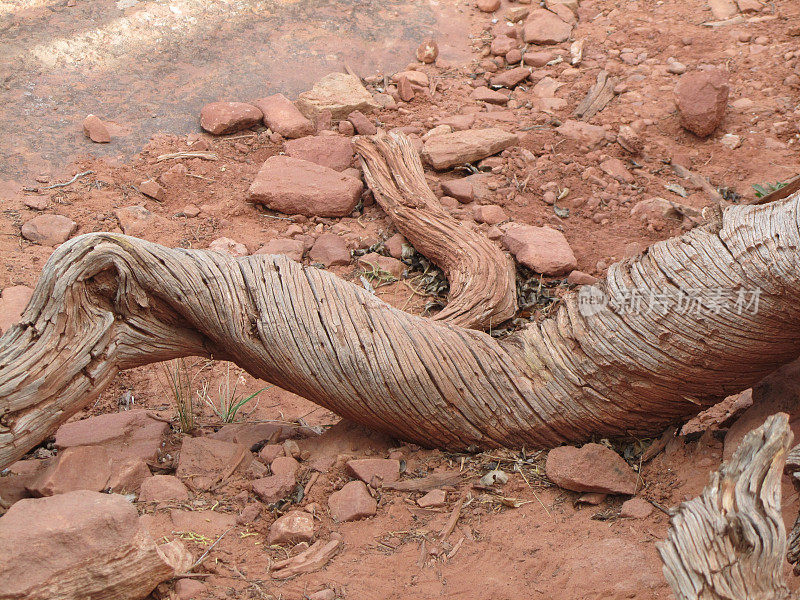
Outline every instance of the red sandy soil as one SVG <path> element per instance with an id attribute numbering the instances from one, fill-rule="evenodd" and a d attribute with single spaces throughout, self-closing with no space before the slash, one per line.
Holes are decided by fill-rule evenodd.
<path id="1" fill-rule="evenodd" d="M 657 230 L 630 215 L 632 205 L 655 195 L 702 208 L 709 200 L 695 189 L 686 200 L 665 189 L 667 183 L 687 184 L 673 175 L 666 162 L 672 158 L 708 178 L 715 186 L 733 188 L 746 199 L 753 197 L 752 184 L 784 180 L 798 172 L 798 88 L 784 82 L 800 69 L 798 48 L 800 6 L 792 0 L 769 2 L 759 15 L 775 18 L 715 28 L 700 25 L 712 17 L 702 3 L 673 0 L 660 1 L 584 0 L 574 38 L 585 40 L 584 60 L 577 73 L 563 75 L 569 61 L 545 68 L 564 85 L 557 95 L 567 100 L 567 107 L 550 115 L 523 107 L 530 92 L 514 92 L 523 108 L 499 113 L 486 112 L 468 96 L 482 48 L 489 42 L 493 16 L 449 0 L 448 8 L 461 11 L 470 31 L 463 30 L 463 49 L 474 48 L 473 60 L 463 65 L 442 60 L 439 65 L 416 67 L 438 78 L 437 92 L 376 114 L 386 129 L 401 126 L 431 127 L 436 118 L 478 110 L 477 126 L 490 124 L 510 130 L 524 129 L 521 144 L 503 155 L 504 172 L 490 175 L 495 187 L 492 202 L 502 205 L 514 222 L 561 228 L 573 248 L 581 270 L 601 277 L 607 265 L 681 231 L 685 225 L 676 219 L 662 222 Z M 250 527 L 237 527 L 217 545 L 206 564 L 207 598 L 299 598 L 328 586 L 344 598 L 478 598 L 503 600 L 529 598 L 671 598 L 654 544 L 665 537 L 669 518 L 659 509 L 641 521 L 616 517 L 623 498 L 611 497 L 599 506 L 575 506 L 576 494 L 553 487 L 543 475 L 543 454 L 522 469 L 528 481 L 513 468 L 516 450 L 466 456 L 429 451 L 346 428 L 337 447 L 328 449 L 335 464 L 321 476 L 301 505 L 319 503 L 318 537 L 339 531 L 345 547 L 323 570 L 280 583 L 269 579 L 269 562 L 287 557 L 283 549 L 267 548 L 264 535 L 274 517 L 267 512 Z M 0 287 L 34 284 L 52 248 L 32 244 L 20 237 L 20 226 L 39 212 L 26 207 L 24 200 L 44 195 L 48 212 L 68 216 L 79 224 L 78 232 L 119 231 L 114 209 L 140 204 L 162 218 L 144 233 L 144 238 L 170 246 L 205 248 L 215 238 L 228 237 L 245 244 L 251 252 L 297 223 L 310 236 L 329 230 L 344 235 L 353 248 L 366 248 L 396 232 L 378 206 L 367 206 L 359 218 L 305 220 L 263 211 L 246 202 L 246 190 L 263 161 L 283 149 L 262 128 L 226 137 L 157 134 L 137 155 L 101 158 L 83 157 L 63 172 L 30 170 L 0 183 L 0 257 Z M 413 500 L 421 494 L 378 490 L 378 515 L 363 521 L 335 524 L 327 514 L 327 497 L 347 481 L 343 458 L 386 455 L 399 447 L 410 475 L 441 469 L 463 469 L 465 476 L 443 509 L 420 509 Z M 722 441 L 707 433 L 697 440 L 675 439 L 657 458 L 641 466 L 640 495 L 667 508 L 698 494 L 722 457 Z M 692 69 L 701 64 L 715 64 L 730 73 L 731 101 L 748 97 L 754 105 L 745 111 L 730 107 L 716 133 L 703 141 L 680 128 L 671 94 L 678 77 L 665 71 L 668 56 Z M 601 66 L 620 78 L 626 89 L 590 122 L 616 133 L 620 125 L 635 123 L 646 146 L 634 159 L 615 143 L 590 153 L 552 133 L 552 119 L 566 120 L 592 84 Z M 163 375 L 155 365 L 122 373 L 98 401 L 75 418 L 118 410 L 117 399 L 128 389 L 138 405 L 170 419 L 174 413 Z M 308 424 L 329 427 L 338 417 L 278 388 L 270 388 L 244 409 L 246 421 L 304 419 Z M 181 160 L 189 173 L 166 185 L 166 200 L 158 203 L 136 191 L 141 180 L 159 178 L 179 161 L 156 161 L 157 155 L 199 148 L 217 153 L 217 161 Z M 493 456 L 506 459 L 501 465 L 511 476 L 501 495 L 526 502 L 517 508 L 505 506 L 491 495 L 471 487 Z M 218 492 L 198 496 L 189 507 L 236 513 L 242 507 L 234 497 L 249 486 L 246 479 L 234 477 Z M 610 155 L 624 161 L 636 178 L 633 185 L 612 182 L 604 189 L 581 175 Z M 379 288 L 376 293 L 388 302 L 419 315 L 426 302 L 399 281 Z M 571 191 L 560 204 L 571 212 L 563 219 L 542 201 L 542 185 L 552 181 Z M 459 497 L 469 499 L 446 546 L 433 541 Z M 73 143 L 89 156 L 95 148 L 83 138 L 78 124 L 69 124 Z M 69 186 L 45 191 L 40 188 L 89 169 L 94 172 Z M 790 526 L 797 509 L 797 497 L 787 488 L 783 509 Z M 362 272 L 353 264 L 331 270 L 356 284 Z M 742 136 L 743 144 L 733 151 L 719 142 L 725 132 Z M 215 364 L 203 372 L 214 388 L 227 367 Z M 621 62 L 618 53 L 627 47 L 644 60 L 636 66 Z M 209 409 L 201 406 L 201 421 L 208 432 L 216 424 Z M 255 391 L 265 384 L 244 375 L 243 392 Z M 202 210 L 196 218 L 180 216 L 190 202 Z M 26 115 L 24 123 L 33 129 L 43 116 Z M 429 173 L 431 186 L 453 175 Z M 197 111 L 186 111 L 185 123 L 196 124 Z M 101 106 L 93 112 L 114 115 L 113 106 Z M 154 521 L 154 536 L 171 536 Z M 458 552 L 450 559 L 444 556 L 463 538 Z M 523 160 L 522 148 L 535 154 L 534 161 Z M 554 49 L 569 58 L 567 42 Z M 414 61 L 410 50 L 397 66 Z M 495 17 L 519 3 L 505 3 Z M 169 584 L 155 593 L 169 598 Z M 528 180 L 523 191 L 514 184 Z M 469 207 L 461 213 L 471 222 Z"/>

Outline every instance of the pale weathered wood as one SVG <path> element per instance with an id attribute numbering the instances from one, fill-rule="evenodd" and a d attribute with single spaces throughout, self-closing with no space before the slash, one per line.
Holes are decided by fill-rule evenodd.
<path id="1" fill-rule="evenodd" d="M 614 96 L 614 89 L 618 82 L 617 78 L 609 76 L 608 71 L 601 71 L 597 76 L 596 83 L 591 87 L 586 96 L 579 104 L 574 113 L 575 116 L 583 120 L 588 120 L 605 108 Z"/>
<path id="2" fill-rule="evenodd" d="M 783 600 L 790 597 L 782 572 L 786 546 L 786 534 L 781 512 L 781 479 L 783 465 L 793 437 L 786 414 L 779 413 L 768 418 L 763 425 L 747 434 L 731 460 L 711 475 L 710 481 L 700 497 L 681 504 L 671 516 L 668 538 L 657 545 L 664 564 L 664 573 L 678 600 Z"/>
<path id="3" fill-rule="evenodd" d="M 738 312 L 733 304 L 715 312 L 671 308 L 665 313 L 621 308 L 582 315 L 579 294 L 568 293 L 552 317 L 498 341 L 485 333 L 407 314 L 325 271 L 302 266 L 284 257 L 259 255 L 237 258 L 211 251 L 172 249 L 119 234 L 97 233 L 79 236 L 60 246 L 49 259 L 21 321 L 0 338 L 0 466 L 9 465 L 98 395 L 120 370 L 181 356 L 198 355 L 233 361 L 258 377 L 305 397 L 349 419 L 421 445 L 456 448 L 506 446 L 541 447 L 598 436 L 651 435 L 749 386 L 800 354 L 800 282 L 798 275 L 800 194 L 763 206 L 727 207 L 718 227 L 703 227 L 650 247 L 644 255 L 612 265 L 598 289 L 622 304 L 631 290 L 677 296 L 679 290 L 761 290 L 758 310 Z"/>
<path id="4" fill-rule="evenodd" d="M 432 318 L 436 320 L 446 320 L 456 325 L 479 329 L 491 328 L 512 317 L 516 310 L 516 287 L 515 270 L 513 260 L 482 234 L 468 229 L 445 211 L 427 185 L 421 161 L 418 154 L 407 137 L 401 134 L 381 134 L 367 138 L 358 138 L 355 143 L 356 149 L 361 157 L 365 178 L 377 201 L 412 245 L 444 271 L 450 283 L 450 291 L 448 305 Z"/>

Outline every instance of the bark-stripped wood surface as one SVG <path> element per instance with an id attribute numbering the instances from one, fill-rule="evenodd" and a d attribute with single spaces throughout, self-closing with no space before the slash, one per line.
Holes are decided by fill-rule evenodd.
<path id="1" fill-rule="evenodd" d="M 791 597 L 782 575 L 787 545 L 785 529 L 781 513 L 781 481 L 783 465 L 793 437 L 785 414 L 779 413 L 768 418 L 763 425 L 747 434 L 732 458 L 711 476 L 710 483 L 699 497 L 681 504 L 671 517 L 668 538 L 657 545 L 664 564 L 664 574 L 671 586 L 677 600 L 781 600 Z"/>
<path id="2" fill-rule="evenodd" d="M 365 178 L 377 201 L 412 246 L 442 269 L 451 284 L 448 305 L 433 317 L 434 320 L 446 320 L 456 325 L 484 330 L 496 326 L 513 316 L 516 310 L 516 281 L 513 260 L 481 233 L 468 229 L 445 211 L 426 183 L 423 167 L 419 155 L 405 135 L 382 135 L 358 138 L 355 145 L 361 158 Z"/>
<path id="3" fill-rule="evenodd" d="M 612 265 L 600 289 L 613 298 L 624 298 L 631 288 L 674 294 L 678 290 L 761 289 L 756 314 L 724 307 L 718 313 L 605 310 L 586 316 L 579 309 L 579 293 L 568 293 L 553 317 L 500 340 L 477 331 L 404 313 L 326 271 L 304 267 L 281 256 L 234 257 L 205 250 L 172 249 L 119 234 L 95 233 L 79 236 L 61 245 L 49 259 L 21 321 L 0 338 L 0 466 L 11 464 L 99 394 L 120 370 L 181 356 L 196 355 L 234 361 L 249 373 L 305 397 L 349 419 L 427 447 L 551 446 L 597 436 L 652 435 L 733 393 L 743 390 L 800 353 L 800 282 L 797 277 L 799 193 L 791 198 L 762 206 L 733 206 L 723 212 L 721 228 L 700 228 L 650 247 L 643 255 Z"/>
<path id="4" fill-rule="evenodd" d="M 795 575 L 800 575 L 800 511 L 788 536 L 787 545 L 787 560 L 794 565 L 794 571 Z M 786 471 L 791 477 L 795 490 L 800 489 L 800 445 L 796 445 L 789 453 L 786 460 Z"/>

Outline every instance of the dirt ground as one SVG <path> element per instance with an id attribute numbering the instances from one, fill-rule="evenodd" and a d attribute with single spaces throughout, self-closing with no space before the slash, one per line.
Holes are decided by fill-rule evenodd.
<path id="1" fill-rule="evenodd" d="M 221 236 L 241 242 L 252 252 L 297 224 L 311 237 L 328 230 L 343 235 L 353 249 L 368 248 L 396 231 L 377 205 L 365 206 L 359 218 L 295 218 L 264 211 L 246 202 L 247 189 L 263 161 L 283 148 L 263 127 L 222 138 L 200 133 L 198 111 L 208 100 L 246 100 L 280 91 L 293 98 L 325 73 L 348 66 L 365 79 L 371 92 L 388 76 L 414 62 L 414 48 L 426 37 L 437 39 L 442 55 L 436 65 L 415 65 L 439 81 L 435 92 L 375 113 L 383 127 L 423 133 L 441 117 L 474 112 L 477 127 L 492 125 L 520 133 L 521 145 L 503 154 L 501 168 L 490 174 L 492 198 L 515 222 L 556 227 L 566 235 L 582 271 L 601 277 L 608 265 L 694 225 L 688 219 L 668 219 L 649 225 L 630 213 L 639 200 L 660 196 L 698 209 L 709 204 L 709 197 L 672 173 L 670 158 L 704 176 L 731 198 L 753 199 L 753 184 L 783 181 L 799 172 L 800 2 L 776 0 L 736 24 L 714 27 L 702 25 L 713 18 L 704 3 L 681 0 L 583 0 L 573 38 L 585 40 L 583 61 L 576 69 L 569 66 L 569 42 L 549 47 L 566 60 L 537 69 L 564 84 L 555 95 L 567 104 L 548 113 L 525 105 L 534 98 L 530 89 L 515 91 L 516 108 L 485 108 L 470 98 L 472 82 L 486 71 L 484 50 L 506 22 L 502 15 L 521 4 L 504 0 L 501 10 L 488 15 L 461 1 L 266 1 L 5 0 L 0 6 L 0 122 L 4 123 L 0 155 L 0 290 L 13 285 L 33 286 L 52 249 L 22 239 L 19 227 L 41 211 L 29 208 L 32 198 L 78 223 L 78 232 L 120 231 L 114 210 L 140 204 L 156 215 L 142 237 L 170 246 L 204 248 Z M 423 450 L 339 423 L 317 452 L 332 459 L 300 506 L 318 503 L 318 536 L 340 532 L 344 547 L 324 569 L 282 582 L 269 579 L 269 564 L 286 556 L 286 549 L 267 547 L 264 536 L 278 509 L 247 526 L 238 526 L 216 546 L 204 570 L 207 598 L 301 598 L 326 587 L 342 598 L 657 599 L 672 597 L 654 544 L 665 537 L 669 517 L 657 508 L 645 519 L 619 519 L 620 497 L 610 497 L 598 506 L 576 505 L 577 494 L 554 487 L 543 474 L 544 454 L 531 449 L 464 455 Z M 399 449 L 408 475 L 462 469 L 463 477 L 443 508 L 421 509 L 414 501 L 420 494 L 379 490 L 376 517 L 337 525 L 327 514 L 327 497 L 347 480 L 345 457 L 384 456 Z M 723 457 L 720 434 L 676 438 L 653 460 L 641 466 L 639 495 L 666 508 L 698 494 Z M 677 77 L 666 68 L 671 57 L 690 68 L 715 64 L 729 73 L 731 93 L 724 121 L 712 136 L 703 140 L 680 128 L 672 96 Z M 620 79 L 619 95 L 589 122 L 615 134 L 623 124 L 633 126 L 645 144 L 634 158 L 614 142 L 595 151 L 556 136 L 552 126 L 569 118 L 602 68 Z M 119 396 L 130 390 L 137 405 L 168 419 L 175 415 L 162 369 L 153 366 L 120 373 L 112 387 L 76 418 L 118 410 Z M 339 418 L 303 399 L 272 386 L 244 408 L 244 421 L 304 422 L 327 430 Z M 235 477 L 214 494 L 199 494 L 188 508 L 238 513 L 248 481 Z M 501 495 L 523 501 L 516 509 L 470 485 L 497 461 L 511 476 Z M 407 311 L 423 314 L 428 300 L 398 281 L 376 289 L 377 296 Z M 112 143 L 93 144 L 81 134 L 81 121 L 90 112 L 112 122 Z M 187 174 L 163 177 L 178 161 L 156 159 L 162 154 L 190 150 L 213 150 L 219 160 L 182 159 Z M 432 535 L 443 527 L 457 498 L 468 499 L 447 547 L 435 547 Z M 622 159 L 635 179 L 621 184 L 597 169 L 608 156 Z M 214 388 L 228 371 L 227 365 L 194 363 L 190 369 Z M 138 192 L 138 183 L 149 178 L 168 181 L 166 198 L 160 203 Z M 568 193 L 558 204 L 570 212 L 559 214 L 541 199 L 549 181 Z M 789 527 L 797 513 L 798 496 L 787 486 L 783 510 Z M 219 424 L 209 408 L 199 405 L 201 431 L 211 432 Z M 363 273 L 354 263 L 330 270 L 356 284 Z M 174 535 L 170 527 L 153 517 L 151 530 L 158 537 Z M 241 373 L 243 392 L 255 392 L 265 384 Z M 438 182 L 458 175 L 430 172 L 429 183 L 439 194 Z M 85 171 L 93 172 L 64 187 L 43 189 Z M 452 212 L 471 223 L 471 207 L 456 206 Z M 720 142 L 726 133 L 742 137 L 734 149 Z M 665 188 L 673 183 L 686 187 L 685 198 Z M 183 215 L 190 203 L 201 210 L 196 218 Z M 209 542 L 189 543 L 198 556 Z M 552 280 L 556 296 L 567 284 Z M 630 443 L 641 452 L 651 440 Z M 169 585 L 155 593 L 169 598 Z"/>

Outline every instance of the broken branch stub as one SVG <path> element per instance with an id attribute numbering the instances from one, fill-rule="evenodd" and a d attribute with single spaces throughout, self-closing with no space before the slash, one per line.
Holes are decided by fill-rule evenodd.
<path id="1" fill-rule="evenodd" d="M 781 478 L 783 465 L 793 437 L 786 414 L 779 413 L 768 418 L 763 425 L 747 434 L 731 460 L 710 476 L 710 481 L 701 496 L 681 504 L 671 516 L 668 538 L 656 545 L 664 563 L 664 574 L 678 600 L 744 600 L 749 599 L 782 600 L 790 597 L 782 572 L 786 548 L 786 534 L 781 512 Z"/>
<path id="2" fill-rule="evenodd" d="M 299 395 L 363 425 L 427 447 L 547 447 L 597 436 L 652 435 L 751 385 L 800 354 L 800 281 L 798 277 L 800 193 L 788 199 L 760 206 L 727 207 L 718 226 L 698 228 L 679 237 L 654 244 L 642 255 L 611 266 L 606 281 L 590 290 L 613 303 L 586 310 L 585 294 L 567 293 L 552 317 L 503 338 L 402 312 L 328 272 L 302 266 L 282 256 L 256 255 L 238 258 L 202 250 L 173 249 L 119 234 L 88 233 L 61 244 L 49 259 L 21 321 L 0 338 L 0 467 L 7 466 L 41 441 L 106 388 L 118 371 L 190 354 L 233 361 L 253 375 Z M 682 289 L 715 295 L 719 290 L 760 292 L 754 311 L 730 303 L 715 310 L 628 310 L 619 304 L 634 291 L 677 298 Z"/>

